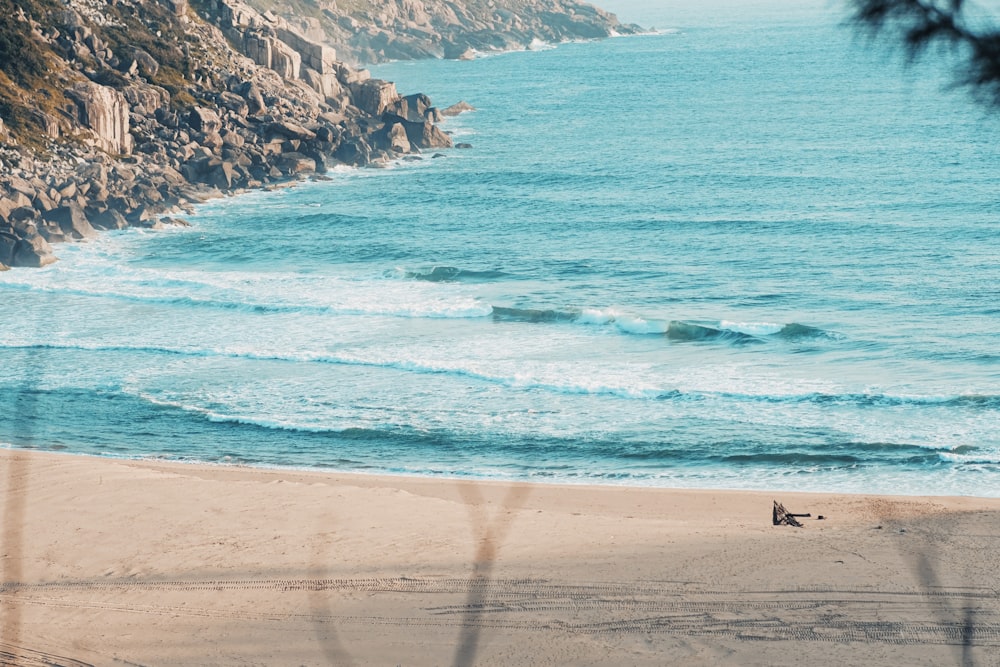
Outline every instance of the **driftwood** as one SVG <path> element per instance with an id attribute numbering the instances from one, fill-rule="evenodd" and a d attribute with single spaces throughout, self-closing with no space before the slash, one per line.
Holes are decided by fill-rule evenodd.
<path id="1" fill-rule="evenodd" d="M 789 512 L 781 503 L 774 501 L 773 508 L 772 519 L 773 525 L 788 525 L 801 528 L 803 524 L 797 520 L 797 516 L 806 518 L 811 517 L 811 513 L 800 513 L 798 514 Z"/>

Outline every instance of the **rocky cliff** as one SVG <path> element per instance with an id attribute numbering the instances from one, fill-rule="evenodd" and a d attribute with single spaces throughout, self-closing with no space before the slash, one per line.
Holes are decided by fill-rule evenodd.
<path id="1" fill-rule="evenodd" d="M 392 60 L 423 58 L 460 58 L 474 53 L 527 48 L 539 41 L 553 43 L 577 39 L 591 39 L 638 32 L 638 26 L 619 23 L 615 16 L 579 0 L 248 0 L 259 10 L 272 12 L 285 18 L 301 32 L 319 40 L 334 44 L 348 62 L 374 63 Z"/>
<path id="2" fill-rule="evenodd" d="M 241 0 L 0 0 L 0 152 L 0 270 L 13 266 L 43 266 L 55 260 L 51 243 L 88 238 L 98 230 L 179 222 L 174 215 L 207 198 L 306 175 L 323 174 L 332 164 L 377 165 L 406 156 L 416 160 L 422 151 L 451 147 L 451 139 L 435 125 L 443 116 L 425 95 L 400 96 L 393 83 L 370 78 L 368 72 L 347 65 L 307 20 L 289 21 L 267 7 L 256 8 Z M 354 35 L 389 34 L 398 27 L 398 44 L 408 43 L 415 25 L 438 26 L 423 36 L 443 49 L 445 43 L 467 48 L 481 43 L 455 41 L 460 28 L 470 35 L 491 28 L 467 7 L 494 4 L 474 2 L 433 4 L 438 0 L 382 0 L 380 15 L 371 15 L 376 4 L 358 1 L 338 15 L 335 2 L 327 2 L 322 10 L 354 27 L 355 16 L 367 17 L 369 28 L 342 28 Z M 527 18 L 548 7 L 552 38 L 569 36 L 560 26 L 587 22 L 586 17 L 598 16 L 604 26 L 608 16 L 593 9 L 564 10 L 568 0 L 501 0 L 533 7 Z M 496 8 L 491 15 L 512 25 L 525 21 Z M 513 44 L 494 36 L 489 44 L 498 48 Z M 521 40 L 543 34 L 535 30 L 516 33 Z M 379 59 L 393 52 L 381 49 Z"/>
<path id="3" fill-rule="evenodd" d="M 335 49 L 305 37 L 278 16 L 260 13 L 239 0 L 212 0 L 190 4 L 183 0 L 0 0 L 0 7 L 11 19 L 0 28 L 0 245 L 0 266 L 43 266 L 55 260 L 51 243 L 87 238 L 101 229 L 159 225 L 195 202 L 217 194 L 258 187 L 302 175 L 321 174 L 332 164 L 373 165 L 426 150 L 452 146 L 449 138 L 434 124 L 441 116 L 424 95 L 399 96 L 393 83 L 373 79 L 339 61 Z"/>

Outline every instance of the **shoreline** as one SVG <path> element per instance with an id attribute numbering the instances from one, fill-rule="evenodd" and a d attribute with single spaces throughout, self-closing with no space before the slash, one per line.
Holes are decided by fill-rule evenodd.
<path id="1" fill-rule="evenodd" d="M 845 490 L 787 489 L 780 487 L 745 487 L 692 485 L 688 486 L 627 483 L 586 479 L 577 481 L 556 478 L 546 479 L 507 478 L 482 476 L 472 474 L 403 472 L 387 470 L 356 470 L 314 466 L 256 464 L 243 462 L 161 458 L 138 455 L 129 457 L 110 454 L 93 454 L 75 451 L 21 446 L 0 442 L 0 460 L 7 452 L 60 456 L 116 463 L 156 466 L 178 466 L 184 469 L 203 467 L 210 469 L 256 472 L 265 474 L 312 475 L 336 479 L 365 478 L 399 480 L 402 485 L 411 480 L 415 483 L 513 485 L 548 487 L 556 489 L 608 489 L 688 493 L 718 493 L 839 497 L 876 497 L 894 499 L 1000 501 L 1000 496 L 945 493 L 922 493 Z"/>
<path id="2" fill-rule="evenodd" d="M 623 664 L 797 664 L 810 658 L 824 664 L 949 664 L 962 656 L 984 661 L 1000 647 L 1000 602 L 994 587 L 1000 556 L 1000 499 L 551 485 L 264 469 L 174 462 L 124 460 L 28 450 L 0 449 L 2 528 L 0 611 L 3 650 L 32 660 L 43 654 L 61 664 L 309 664 Z M 812 513 L 801 528 L 771 525 L 772 499 L 796 513 Z"/>

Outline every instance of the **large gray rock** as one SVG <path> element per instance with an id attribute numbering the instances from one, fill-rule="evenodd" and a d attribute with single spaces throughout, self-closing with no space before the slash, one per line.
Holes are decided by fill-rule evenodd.
<path id="1" fill-rule="evenodd" d="M 421 93 L 419 93 L 399 98 L 392 106 L 391 110 L 398 115 L 408 120 L 421 122 L 428 119 L 427 113 L 433 106 L 429 97 Z"/>
<path id="2" fill-rule="evenodd" d="M 170 94 L 167 90 L 161 87 L 136 81 L 121 89 L 125 99 L 134 110 L 145 115 L 157 115 L 157 112 L 163 110 L 169 113 Z"/>
<path id="3" fill-rule="evenodd" d="M 345 164 L 360 166 L 368 165 L 371 161 L 372 157 L 372 153 L 371 148 L 363 138 L 359 137 L 354 137 L 342 141 L 333 155 L 336 159 Z"/>
<path id="4" fill-rule="evenodd" d="M 403 153 L 409 153 L 411 150 L 411 145 L 405 127 L 400 123 L 391 125 L 388 135 L 390 149 L 396 152 Z"/>
<path id="5" fill-rule="evenodd" d="M 202 107 L 196 106 L 191 109 L 188 115 L 188 123 L 191 128 L 206 135 L 216 133 L 221 129 L 222 123 L 221 119 L 218 113 L 214 110 Z"/>
<path id="6" fill-rule="evenodd" d="M 12 231 L 8 230 L 0 229 L 0 266 L 10 267 L 14 262 L 14 255 L 19 239 Z"/>
<path id="7" fill-rule="evenodd" d="M 317 167 L 315 160 L 299 152 L 292 152 L 281 155 L 277 160 L 277 165 L 283 175 L 292 176 L 307 173 L 312 173 L 316 171 Z"/>
<path id="8" fill-rule="evenodd" d="M 345 92 L 343 87 L 334 72 L 321 73 L 311 68 L 303 68 L 302 73 L 303 81 L 322 96 L 329 103 L 337 107 L 341 106 L 340 102 L 345 96 Z"/>
<path id="9" fill-rule="evenodd" d="M 464 101 L 461 101 L 444 109 L 440 113 L 444 116 L 456 116 L 462 113 L 477 110 L 473 106 Z"/>
<path id="10" fill-rule="evenodd" d="M 186 15 L 188 8 L 188 0 L 160 0 L 160 2 L 174 13 L 178 17 Z"/>
<path id="11" fill-rule="evenodd" d="M 86 216 L 82 207 L 77 202 L 73 202 L 68 205 L 58 207 L 43 214 L 43 220 L 58 225 L 64 237 L 68 239 L 80 240 L 96 236 L 96 232 Z"/>
<path id="12" fill-rule="evenodd" d="M 6 255 L 9 261 L 0 260 L 6 265 L 14 267 L 26 267 L 39 268 L 55 262 L 56 258 L 49 243 L 33 228 L 24 234 L 4 234 L 0 242 L 0 255 Z M 13 244 L 10 246 L 11 237 L 13 237 Z"/>
<path id="13" fill-rule="evenodd" d="M 267 108 L 261 91 L 258 85 L 252 81 L 247 81 L 240 86 L 237 91 L 247 102 L 249 114 L 256 115 L 263 113 Z"/>
<path id="14" fill-rule="evenodd" d="M 94 228 L 102 230 L 112 230 L 123 229 L 127 227 L 128 223 L 125 217 L 116 209 L 104 207 L 97 209 L 92 209 L 88 207 L 87 216 Z"/>
<path id="15" fill-rule="evenodd" d="M 383 115 L 383 120 L 388 124 L 399 124 L 404 128 L 410 144 L 421 149 L 444 148 L 450 148 L 453 144 L 449 136 L 429 121 L 417 122 L 410 121 L 400 116 L 388 113 Z"/>
<path id="16" fill-rule="evenodd" d="M 316 138 L 316 134 L 312 131 L 288 120 L 283 120 L 271 123 L 266 128 L 264 134 L 268 142 L 278 137 L 293 140 L 311 140 Z"/>
<path id="17" fill-rule="evenodd" d="M 280 26 L 277 31 L 278 38 L 300 55 L 302 65 L 310 68 L 322 74 L 332 72 L 336 59 L 336 51 L 331 47 L 320 44 L 310 40 L 298 33 Z"/>
<path id="18" fill-rule="evenodd" d="M 245 33 L 243 45 L 243 52 L 255 62 L 276 72 L 286 79 L 298 79 L 302 62 L 301 55 L 290 46 L 273 36 L 262 30 L 249 30 Z"/>
<path id="19" fill-rule="evenodd" d="M 394 83 L 375 79 L 371 79 L 352 85 L 353 98 L 356 106 L 363 111 L 373 116 L 379 116 L 394 106 L 399 99 L 399 96 Z"/>
<path id="20" fill-rule="evenodd" d="M 205 180 L 207 184 L 212 185 L 223 191 L 231 189 L 234 181 L 234 173 L 233 164 L 227 161 L 223 161 L 211 169 Z"/>
<path id="21" fill-rule="evenodd" d="M 82 81 L 75 84 L 66 91 L 66 96 L 75 102 L 78 119 L 82 125 L 93 132 L 96 146 L 111 154 L 131 154 L 133 141 L 129 131 L 129 105 L 123 94 L 109 87 L 100 85 L 90 81 Z"/>
<path id="22" fill-rule="evenodd" d="M 146 51 L 138 47 L 131 47 L 129 50 L 129 55 L 134 62 L 138 72 L 143 76 L 152 78 L 156 76 L 159 70 L 159 64 L 153 56 Z"/>
<path id="23" fill-rule="evenodd" d="M 243 117 L 247 116 L 249 111 L 249 106 L 247 100 L 237 94 L 226 91 L 222 91 L 216 96 L 216 101 L 220 106 L 233 112 L 238 116 Z"/>

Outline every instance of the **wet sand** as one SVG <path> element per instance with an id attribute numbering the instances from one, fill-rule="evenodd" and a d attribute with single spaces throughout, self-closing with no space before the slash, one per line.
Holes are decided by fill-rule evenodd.
<path id="1" fill-rule="evenodd" d="M 0 449 L 0 633 L 0 665 L 733 665 L 1000 665 L 1000 499 L 899 497 L 516 484 L 319 473 L 104 459 Z M 771 525 L 773 499 L 795 512 L 812 513 L 801 528 Z"/>

